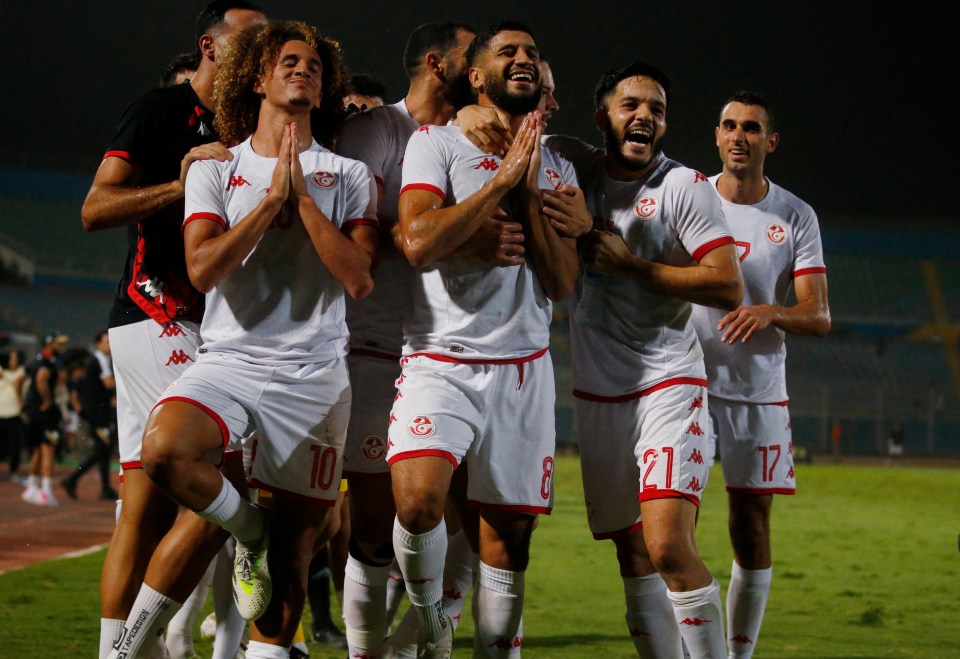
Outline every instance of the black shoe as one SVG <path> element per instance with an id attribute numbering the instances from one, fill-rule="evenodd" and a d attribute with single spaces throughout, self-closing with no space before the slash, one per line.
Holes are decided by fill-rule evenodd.
<path id="1" fill-rule="evenodd" d="M 330 647 L 337 648 L 347 648 L 347 642 L 344 634 L 336 625 L 332 623 L 323 624 L 318 628 L 314 628 L 312 631 L 313 640 L 317 643 Z"/>
<path id="2" fill-rule="evenodd" d="M 106 488 L 102 489 L 100 496 L 100 500 L 104 500 L 115 501 L 119 498 L 119 494 L 111 486 Z"/>
<path id="3" fill-rule="evenodd" d="M 61 487 L 65 490 L 71 500 L 77 500 L 77 490 L 76 492 L 77 485 L 76 481 L 73 477 L 69 477 L 64 479 L 60 482 Z"/>
<path id="4" fill-rule="evenodd" d="M 307 659 L 310 655 L 305 653 L 301 650 L 295 647 L 291 647 L 289 654 L 290 659 Z"/>

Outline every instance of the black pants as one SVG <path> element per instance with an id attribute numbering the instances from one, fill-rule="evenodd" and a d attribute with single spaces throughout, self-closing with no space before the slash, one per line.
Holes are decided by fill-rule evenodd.
<path id="1" fill-rule="evenodd" d="M 9 463 L 10 473 L 16 473 L 20 465 L 24 431 L 24 425 L 20 416 L 5 418 L 0 418 L 0 460 L 7 460 Z"/>

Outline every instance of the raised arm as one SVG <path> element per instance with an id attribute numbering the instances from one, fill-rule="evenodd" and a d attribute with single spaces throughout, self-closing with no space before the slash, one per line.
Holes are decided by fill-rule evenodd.
<path id="1" fill-rule="evenodd" d="M 764 305 L 742 306 L 725 315 L 718 324 L 718 330 L 722 332 L 721 341 L 732 344 L 739 340 L 744 343 L 750 340 L 756 332 L 764 329 L 772 324 L 782 330 L 793 334 L 823 336 L 829 332 L 831 324 L 826 273 L 817 272 L 804 274 L 796 278 L 794 283 L 797 302 L 794 306 Z"/>
<path id="2" fill-rule="evenodd" d="M 590 235 L 585 251 L 585 261 L 592 268 L 601 272 L 631 278 L 651 291 L 703 305 L 725 309 L 734 309 L 741 303 L 743 294 L 743 283 L 736 246 L 732 244 L 721 245 L 704 254 L 695 265 L 682 267 L 657 263 L 632 254 L 619 234 L 607 231 L 594 231 Z"/>
<path id="3" fill-rule="evenodd" d="M 193 148 L 183 157 L 179 178 L 168 182 L 145 187 L 137 187 L 143 173 L 138 166 L 118 156 L 108 156 L 102 161 L 81 210 L 81 218 L 85 231 L 95 231 L 133 224 L 156 213 L 162 209 L 184 197 L 186 175 L 191 164 L 198 160 L 213 158 L 221 161 L 232 159 L 232 155 L 221 143 L 215 142 Z"/>

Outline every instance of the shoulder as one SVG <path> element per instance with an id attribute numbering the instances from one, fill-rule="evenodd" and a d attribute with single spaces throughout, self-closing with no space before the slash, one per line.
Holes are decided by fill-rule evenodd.
<path id="1" fill-rule="evenodd" d="M 769 189 L 768 196 L 772 202 L 778 204 L 782 208 L 785 215 L 792 215 L 796 217 L 801 221 L 807 221 L 811 220 L 816 221 L 816 213 L 810 205 L 791 192 L 769 180 Z"/>

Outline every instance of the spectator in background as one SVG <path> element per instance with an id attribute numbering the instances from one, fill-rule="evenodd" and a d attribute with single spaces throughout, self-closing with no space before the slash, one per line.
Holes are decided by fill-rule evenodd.
<path id="1" fill-rule="evenodd" d="M 56 447 L 62 437 L 60 428 L 61 412 L 54 398 L 54 391 L 60 370 L 58 355 L 69 342 L 69 337 L 58 332 L 52 332 L 44 337 L 42 351 L 26 371 L 30 380 L 25 399 L 24 407 L 27 415 L 27 430 L 32 453 L 30 473 L 26 488 L 21 497 L 24 501 L 38 505 L 56 506 L 60 503 L 53 494 L 51 479 Z"/>
<path id="2" fill-rule="evenodd" d="M 108 331 L 103 330 L 94 337 L 95 347 L 73 389 L 73 397 L 80 416 L 80 432 L 92 439 L 92 451 L 71 475 L 61 481 L 61 485 L 71 499 L 77 499 L 77 481 L 94 465 L 98 466 L 101 480 L 101 500 L 115 501 L 119 496 L 111 485 L 109 474 L 113 443 L 112 439 L 116 428 L 116 395 Z"/>
<path id="3" fill-rule="evenodd" d="M 905 432 L 902 424 L 898 422 L 891 429 L 888 441 L 888 455 L 892 458 L 902 457 L 904 450 L 904 446 Z"/>
<path id="4" fill-rule="evenodd" d="M 160 78 L 160 87 L 168 87 L 181 84 L 190 81 L 198 68 L 198 55 L 194 52 L 187 52 L 178 54 L 174 57 L 164 70 Z"/>
<path id="5" fill-rule="evenodd" d="M 357 111 L 363 111 L 375 107 L 383 107 L 386 90 L 382 82 L 373 75 L 358 72 L 350 77 L 348 93 L 343 96 L 345 109 L 353 104 Z"/>
<path id="6" fill-rule="evenodd" d="M 23 407 L 22 386 L 26 376 L 22 363 L 23 359 L 18 351 L 12 350 L 0 355 L 0 459 L 7 459 L 9 466 L 9 473 L 12 478 L 16 476 L 20 462 L 23 431 L 24 431 L 21 413 Z"/>

